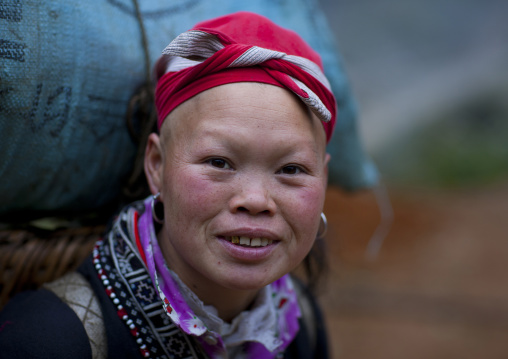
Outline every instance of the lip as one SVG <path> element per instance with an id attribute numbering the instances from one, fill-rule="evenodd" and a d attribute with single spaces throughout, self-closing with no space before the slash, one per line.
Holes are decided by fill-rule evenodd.
<path id="1" fill-rule="evenodd" d="M 271 231 L 265 229 L 247 228 L 240 228 L 238 229 L 225 231 L 216 236 L 220 244 L 225 250 L 228 255 L 238 260 L 242 261 L 253 262 L 260 261 L 268 257 L 279 244 L 281 242 L 280 237 Z M 227 240 L 226 237 L 231 237 L 233 236 L 243 236 L 251 238 L 266 238 L 273 241 L 269 245 L 257 247 L 245 247 L 234 244 Z"/>
<path id="2" fill-rule="evenodd" d="M 219 243 L 225 250 L 228 255 L 240 261 L 253 262 L 261 261 L 265 259 L 270 256 L 274 249 L 279 245 L 280 241 L 274 241 L 270 244 L 263 247 L 246 247 L 234 244 L 226 240 L 224 236 L 218 236 L 217 238 Z"/>

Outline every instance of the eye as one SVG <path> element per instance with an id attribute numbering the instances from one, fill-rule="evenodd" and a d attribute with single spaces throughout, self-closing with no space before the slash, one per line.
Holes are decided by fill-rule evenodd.
<path id="1" fill-rule="evenodd" d="M 212 166 L 221 169 L 231 169 L 231 167 L 227 161 L 221 158 L 212 158 L 205 161 L 208 163 Z"/>
<path id="2" fill-rule="evenodd" d="M 279 172 L 282 174 L 289 175 L 294 175 L 299 174 L 304 172 L 304 171 L 300 166 L 294 165 L 286 165 L 288 166 L 284 166 Z"/>

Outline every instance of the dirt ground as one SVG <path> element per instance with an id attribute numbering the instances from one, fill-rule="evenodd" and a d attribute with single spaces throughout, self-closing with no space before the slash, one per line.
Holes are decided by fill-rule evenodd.
<path id="1" fill-rule="evenodd" d="M 329 220 L 328 242 L 331 273 L 320 297 L 326 317 L 332 349 L 333 358 L 348 359 L 365 359 L 475 358 L 500 359 L 508 356 L 508 182 L 489 189 L 450 192 L 423 190 L 389 190 L 394 212 L 393 224 L 375 261 L 368 261 L 365 256 L 366 247 L 379 221 L 379 213 L 373 192 L 346 194 L 334 188 L 328 190 L 325 212 Z"/>

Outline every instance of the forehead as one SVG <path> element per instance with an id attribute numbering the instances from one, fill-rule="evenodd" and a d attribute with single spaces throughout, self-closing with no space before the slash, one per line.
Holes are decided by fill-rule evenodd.
<path id="1" fill-rule="evenodd" d="M 208 89 L 178 106 L 166 119 L 161 128 L 161 136 L 164 141 L 169 140 L 176 141 L 184 136 L 187 140 L 198 140 L 205 132 L 209 134 L 235 130 L 256 130 L 256 134 L 265 133 L 268 138 L 282 138 L 300 137 L 315 146 L 324 150 L 326 146 L 326 136 L 322 124 L 294 94 L 285 89 L 271 85 L 259 83 L 232 83 Z"/>

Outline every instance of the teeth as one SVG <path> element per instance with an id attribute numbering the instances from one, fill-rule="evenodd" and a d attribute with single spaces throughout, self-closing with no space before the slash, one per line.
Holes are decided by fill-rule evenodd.
<path id="1" fill-rule="evenodd" d="M 273 241 L 266 238 L 262 238 L 258 237 L 252 239 L 244 236 L 231 236 L 230 239 L 231 243 L 245 246 L 256 247 L 263 247 L 269 245 L 273 243 Z"/>
<path id="2" fill-rule="evenodd" d="M 253 247 L 257 247 L 261 246 L 261 239 L 259 238 L 252 238 L 250 242 L 250 245 Z"/>

